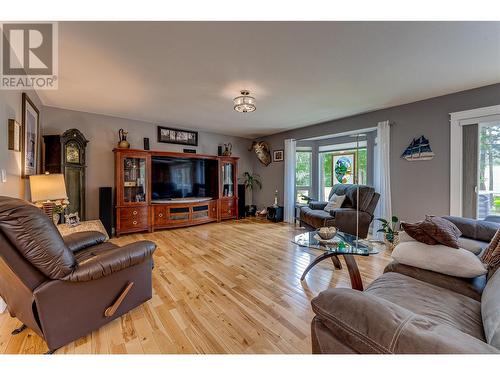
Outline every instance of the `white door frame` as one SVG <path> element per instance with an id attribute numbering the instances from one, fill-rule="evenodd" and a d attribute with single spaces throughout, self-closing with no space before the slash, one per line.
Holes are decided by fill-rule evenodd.
<path id="1" fill-rule="evenodd" d="M 497 105 L 450 113 L 450 202 L 450 215 L 455 216 L 462 216 L 462 198 L 463 160 L 463 145 L 462 126 L 491 121 L 495 121 L 500 119 L 500 104 Z"/>

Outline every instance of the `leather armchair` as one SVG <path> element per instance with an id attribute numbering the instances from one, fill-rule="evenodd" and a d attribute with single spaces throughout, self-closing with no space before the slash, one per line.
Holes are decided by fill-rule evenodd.
<path id="1" fill-rule="evenodd" d="M 0 197 L 0 294 L 7 303 L 10 314 L 45 339 L 50 351 L 86 335 L 143 303 L 152 297 L 152 256 L 157 245 L 149 241 L 140 241 L 121 247 L 105 241 L 105 236 L 98 232 L 88 232 L 76 233 L 63 238 L 51 221 L 41 210 L 25 201 L 7 197 Z"/>
<path id="2" fill-rule="evenodd" d="M 329 195 L 329 200 L 333 194 L 341 195 L 345 195 L 346 198 L 341 208 L 335 209 L 328 212 L 323 211 L 328 202 L 312 201 L 306 207 L 302 207 L 300 213 L 300 219 L 301 225 L 314 229 L 326 226 L 335 226 L 341 231 L 349 234 L 356 235 L 356 231 L 359 230 L 359 237 L 364 238 L 368 235 L 369 227 L 373 219 L 373 214 L 380 196 L 371 186 L 359 185 L 359 201 L 358 203 L 357 192 L 358 185 L 348 184 L 337 184 L 332 189 Z"/>

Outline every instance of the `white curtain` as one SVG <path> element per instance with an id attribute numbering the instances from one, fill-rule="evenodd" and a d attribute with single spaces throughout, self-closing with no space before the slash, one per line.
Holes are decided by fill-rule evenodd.
<path id="1" fill-rule="evenodd" d="M 296 156 L 296 139 L 286 139 L 284 142 L 284 212 L 284 220 L 285 222 L 294 224 L 295 220 L 295 178 Z"/>
<path id="2" fill-rule="evenodd" d="M 390 128 L 389 121 L 378 122 L 377 129 L 377 134 L 374 161 L 374 190 L 380 194 L 380 198 L 375 211 L 375 218 L 383 218 L 390 220 L 392 216 L 390 179 Z M 377 233 L 377 230 L 381 228 L 381 225 L 379 221 L 374 221 L 373 232 L 373 236 L 378 240 L 383 240 L 383 233 Z"/>

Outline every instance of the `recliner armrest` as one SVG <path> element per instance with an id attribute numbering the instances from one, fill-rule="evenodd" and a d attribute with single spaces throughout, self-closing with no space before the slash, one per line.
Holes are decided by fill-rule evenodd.
<path id="1" fill-rule="evenodd" d="M 326 206 L 328 202 L 318 201 L 311 201 L 308 203 L 308 207 L 314 210 L 323 210 Z"/>
<path id="2" fill-rule="evenodd" d="M 335 288 L 324 291 L 312 300 L 312 307 L 317 316 L 337 340 L 359 353 L 383 353 L 387 354 L 420 353 L 436 354 L 447 353 L 500 353 L 496 348 L 459 330 L 445 324 L 438 323 L 421 315 L 416 314 L 400 306 L 381 298 L 355 290 L 342 288 Z"/>
<path id="3" fill-rule="evenodd" d="M 116 248 L 99 254 L 82 262 L 76 266 L 73 272 L 62 279 L 73 282 L 78 282 L 94 280 L 101 278 L 143 262 L 152 255 L 156 248 L 156 244 L 150 241 L 140 241 L 125 246 Z"/>
<path id="4" fill-rule="evenodd" d="M 64 242 L 71 252 L 72 251 L 74 253 L 80 251 L 89 247 L 97 245 L 106 241 L 108 236 L 100 232 L 96 231 L 85 231 L 83 232 L 78 232 L 67 235 L 63 237 Z"/>

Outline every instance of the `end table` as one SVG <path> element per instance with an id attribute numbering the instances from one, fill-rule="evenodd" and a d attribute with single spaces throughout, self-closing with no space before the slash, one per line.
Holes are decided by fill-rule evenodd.
<path id="1" fill-rule="evenodd" d="M 272 207 L 267 207 L 267 219 L 273 222 L 282 222 L 284 217 L 284 207 L 280 206 L 270 206 Z"/>

